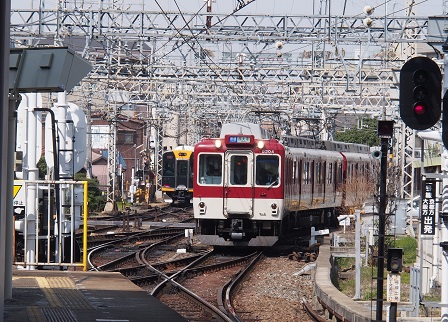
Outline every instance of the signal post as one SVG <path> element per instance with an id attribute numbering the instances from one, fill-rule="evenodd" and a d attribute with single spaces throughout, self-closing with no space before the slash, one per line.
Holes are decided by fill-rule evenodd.
<path id="1" fill-rule="evenodd" d="M 400 73 L 400 93 L 399 97 L 400 105 L 400 115 L 404 123 L 413 130 L 425 130 L 434 126 L 439 120 L 441 115 L 443 115 L 442 124 L 442 141 L 445 147 L 442 157 L 441 167 L 442 173 L 442 210 L 440 214 L 441 222 L 435 222 L 437 216 L 430 216 L 437 211 L 435 210 L 421 208 L 421 224 L 420 235 L 434 235 L 434 229 L 441 229 L 441 240 L 440 244 L 443 253 L 441 271 L 441 301 L 440 305 L 441 309 L 441 322 L 448 322 L 448 201 L 448 96 L 447 92 L 448 86 L 448 73 L 444 73 L 443 78 L 443 113 L 441 96 L 442 88 L 442 75 L 438 66 L 432 59 L 425 57 L 414 57 L 404 64 Z M 448 38 L 442 47 L 445 54 L 444 61 L 444 71 L 448 71 Z M 426 188 L 426 184 L 422 185 L 422 199 L 427 197 Z"/>

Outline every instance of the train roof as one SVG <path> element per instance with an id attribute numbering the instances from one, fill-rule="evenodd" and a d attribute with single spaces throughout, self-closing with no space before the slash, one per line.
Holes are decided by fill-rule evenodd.
<path id="1" fill-rule="evenodd" d="M 290 136 L 282 136 L 282 143 L 289 147 L 296 148 L 319 149 L 330 151 L 344 152 L 363 153 L 367 154 L 370 153 L 370 148 L 366 145 L 351 143 L 342 142 L 336 141 L 319 141 L 309 138 Z"/>
<path id="2" fill-rule="evenodd" d="M 292 136 L 282 136 L 281 139 L 282 143 L 287 146 L 293 148 L 299 148 L 316 149 L 320 147 L 318 143 L 320 143 L 313 139 L 309 138 Z"/>
<path id="3" fill-rule="evenodd" d="M 286 150 L 288 151 L 287 153 L 293 157 L 307 157 L 320 158 L 330 160 L 342 160 L 343 158 L 342 154 L 338 152 L 319 149 L 301 148 L 292 148 L 290 147 Z"/>
<path id="4" fill-rule="evenodd" d="M 364 153 L 368 154 L 369 152 L 370 154 L 370 147 L 366 145 L 358 144 L 354 143 L 350 143 L 335 141 L 324 141 L 325 147 L 326 145 L 327 150 L 330 150 L 342 152 Z"/>
<path id="5" fill-rule="evenodd" d="M 343 155 L 350 161 L 370 161 L 372 160 L 372 156 L 370 154 L 366 154 L 357 152 L 342 152 Z"/>
<path id="6" fill-rule="evenodd" d="M 236 122 L 232 123 L 223 124 L 221 129 L 220 138 L 224 138 L 227 134 L 239 134 L 254 135 L 254 139 L 269 139 L 271 138 L 267 130 L 263 129 L 260 125 L 252 123 L 243 123 Z"/>
<path id="7" fill-rule="evenodd" d="M 194 147 L 192 146 L 180 145 L 182 146 L 179 146 L 173 149 L 174 150 L 184 150 L 193 151 L 194 149 Z"/>

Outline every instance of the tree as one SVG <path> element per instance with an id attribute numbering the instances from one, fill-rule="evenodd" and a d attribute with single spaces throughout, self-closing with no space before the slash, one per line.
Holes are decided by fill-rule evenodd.
<path id="1" fill-rule="evenodd" d="M 42 155 L 37 164 L 37 166 L 39 170 L 39 179 L 44 180 L 47 173 L 47 166 L 46 161 L 44 155 L 43 157 Z"/>
<path id="2" fill-rule="evenodd" d="M 101 211 L 104 207 L 108 198 L 103 194 L 99 188 L 99 183 L 97 179 L 87 179 L 85 173 L 79 173 L 75 174 L 75 181 L 88 181 L 88 212 L 94 212 Z"/>
<path id="3" fill-rule="evenodd" d="M 379 146 L 379 138 L 377 132 L 378 119 L 363 118 L 362 121 L 362 128 L 354 128 L 347 130 L 343 132 L 337 132 L 335 135 L 335 140 L 349 143 L 353 143 L 364 144 L 370 146 Z"/>

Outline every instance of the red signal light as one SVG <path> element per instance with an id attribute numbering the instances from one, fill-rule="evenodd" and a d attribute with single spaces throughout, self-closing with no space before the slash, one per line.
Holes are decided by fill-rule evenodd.
<path id="1" fill-rule="evenodd" d="M 414 107 L 414 112 L 415 114 L 420 116 L 425 114 L 426 112 L 426 106 L 424 104 L 420 103 L 416 103 Z"/>

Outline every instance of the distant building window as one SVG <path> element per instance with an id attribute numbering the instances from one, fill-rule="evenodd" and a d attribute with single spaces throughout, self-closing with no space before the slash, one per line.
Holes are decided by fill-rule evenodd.
<path id="1" fill-rule="evenodd" d="M 121 132 L 123 133 L 119 133 L 119 144 L 134 144 L 135 139 L 134 138 L 134 132 Z"/>
<path id="2" fill-rule="evenodd" d="M 92 148 L 97 149 L 107 149 L 108 144 L 109 132 L 109 126 L 107 125 L 92 125 L 91 129 L 92 133 L 91 135 L 92 141 Z"/>

